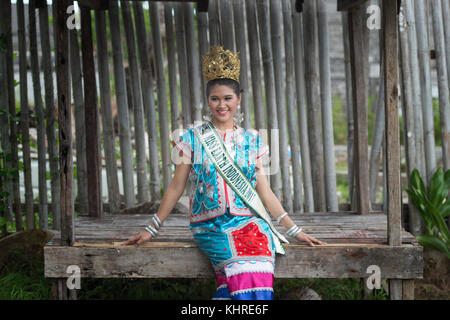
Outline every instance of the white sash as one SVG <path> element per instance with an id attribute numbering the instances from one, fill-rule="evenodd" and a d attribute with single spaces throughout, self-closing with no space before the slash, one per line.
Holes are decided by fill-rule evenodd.
<path id="1" fill-rule="evenodd" d="M 280 240 L 285 243 L 290 243 L 275 228 L 272 223 L 270 215 L 267 212 L 258 194 L 245 175 L 235 163 L 227 151 L 214 125 L 208 121 L 193 128 L 206 153 L 221 176 L 242 200 L 259 215 L 262 219 L 266 221 L 275 236 L 273 238 L 275 245 L 275 251 L 280 254 L 285 254 L 284 248 L 281 244 Z"/>

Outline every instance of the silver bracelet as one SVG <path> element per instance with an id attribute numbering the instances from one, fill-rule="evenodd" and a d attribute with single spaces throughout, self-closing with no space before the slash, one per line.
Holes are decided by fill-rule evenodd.
<path id="1" fill-rule="evenodd" d="M 286 233 L 287 236 L 295 238 L 301 231 L 302 233 L 302 228 L 300 228 L 296 225 L 295 225 L 291 227 Z"/>
<path id="2" fill-rule="evenodd" d="M 279 226 L 281 221 L 287 214 L 288 216 L 288 212 L 284 212 L 284 213 L 280 215 L 277 219 L 277 223 Z"/>
<path id="3" fill-rule="evenodd" d="M 159 230 L 161 228 L 162 224 L 162 223 L 159 218 L 157 214 L 155 213 L 152 220 L 153 222 L 154 228 L 155 226 L 156 230 Z"/>
<path id="4" fill-rule="evenodd" d="M 145 226 L 145 230 L 151 234 L 152 238 L 156 238 L 158 236 L 158 232 L 153 226 L 149 225 L 146 228 Z"/>

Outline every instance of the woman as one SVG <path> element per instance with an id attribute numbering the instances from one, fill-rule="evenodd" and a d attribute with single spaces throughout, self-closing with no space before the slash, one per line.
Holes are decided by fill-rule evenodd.
<path id="1" fill-rule="evenodd" d="M 216 273 L 217 289 L 213 299 L 273 299 L 273 281 L 275 258 L 275 253 L 283 251 L 278 238 L 283 239 L 273 227 L 270 221 L 252 203 L 239 189 L 233 179 L 228 179 L 222 169 L 223 165 L 218 165 L 203 138 L 201 129 L 205 126 L 197 126 L 189 129 L 174 142 L 180 153 L 182 160 L 176 167 L 174 177 L 163 197 L 159 210 L 146 230 L 128 240 L 125 244 L 133 244 L 137 246 L 157 236 L 160 227 L 182 195 L 189 176 L 194 186 L 190 199 L 190 227 L 196 244 L 209 259 Z M 263 166 L 262 157 L 269 150 L 254 130 L 245 130 L 237 125 L 238 117 L 238 109 L 242 96 L 239 86 L 239 55 L 219 47 L 212 47 L 211 51 L 204 57 L 202 70 L 207 82 L 206 93 L 208 100 L 210 122 L 204 123 L 212 128 L 221 142 L 213 141 L 212 146 L 217 151 L 222 141 L 231 161 L 224 167 L 239 168 L 249 188 L 256 191 L 263 205 L 276 220 L 288 230 L 286 234 L 306 243 L 311 246 L 315 244 L 324 245 L 326 244 L 306 234 L 291 220 L 270 188 Z"/>

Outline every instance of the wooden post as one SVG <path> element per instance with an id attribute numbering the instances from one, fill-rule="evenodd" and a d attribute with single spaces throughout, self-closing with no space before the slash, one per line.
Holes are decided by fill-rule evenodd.
<path id="1" fill-rule="evenodd" d="M 18 32 L 19 52 L 20 93 L 20 101 L 21 123 L 22 142 L 23 164 L 23 169 L 25 193 L 26 229 L 29 230 L 33 229 L 35 224 L 34 220 L 33 203 L 34 201 L 33 196 L 31 163 L 30 146 L 29 121 L 28 90 L 27 67 L 26 31 L 25 24 L 25 18 L 23 0 L 18 0 L 17 5 Z"/>
<path id="2" fill-rule="evenodd" d="M 173 21 L 172 15 L 173 7 L 172 3 L 164 3 L 165 28 L 166 32 L 166 39 L 168 62 L 168 71 L 169 81 L 170 99 L 171 121 L 171 132 L 182 127 L 182 123 L 179 112 L 178 96 L 177 83 L 177 69 L 176 56 L 175 39 Z M 207 103 L 205 98 L 204 107 L 207 108 Z"/>
<path id="3" fill-rule="evenodd" d="M 83 91 L 81 62 L 78 39 L 78 31 L 75 29 L 69 31 L 70 67 L 74 106 L 74 116 L 76 139 L 76 154 L 77 184 L 77 197 L 76 201 L 78 205 L 78 211 L 80 215 L 88 215 L 88 200 L 87 179 L 86 156 L 86 145 L 84 115 L 84 96 Z"/>
<path id="4" fill-rule="evenodd" d="M 199 4 L 198 2 L 196 11 L 198 34 L 198 41 L 199 47 L 198 49 L 199 53 L 199 57 L 200 69 L 202 62 L 202 57 L 210 50 L 210 46 L 208 38 L 208 28 L 209 30 L 208 21 L 208 13 L 199 10 Z M 202 75 L 200 81 L 201 84 L 200 97 L 202 103 L 203 111 L 202 109 L 203 115 L 207 114 L 209 108 L 206 96 L 206 80 Z M 169 27 L 166 22 L 166 41 L 168 47 L 169 45 L 169 37 L 168 33 L 173 33 L 173 28 L 171 23 Z M 169 67 L 174 67 L 177 65 L 171 66 L 170 61 L 168 65 Z M 242 74 L 242 60 L 241 58 L 241 76 Z M 173 38 L 173 34 L 169 35 Z M 171 38 L 170 41 L 174 42 Z M 168 18 L 167 17 L 166 20 L 167 22 Z M 167 28 L 170 27 L 170 30 Z M 168 54 L 169 56 L 169 49 Z M 170 69 L 169 72 L 170 75 Z M 242 100 L 241 103 L 242 106 Z"/>
<path id="5" fill-rule="evenodd" d="M 107 39 L 106 26 L 105 11 L 101 10 L 95 10 L 95 19 L 97 46 L 97 58 L 100 92 L 100 98 L 101 106 L 104 149 L 106 169 L 107 178 L 108 198 L 110 207 L 109 210 L 112 214 L 120 209 L 120 197 L 115 146 L 114 126 L 112 116 L 111 97 L 110 76 L 108 65 Z"/>
<path id="6" fill-rule="evenodd" d="M 253 107 L 255 120 L 255 128 L 257 129 L 266 128 L 264 104 L 263 100 L 262 83 L 260 49 L 257 21 L 256 8 L 256 2 L 250 1 L 246 3 L 246 10 L 248 34 L 253 36 L 249 36 L 249 54 L 251 58 L 250 61 L 251 79 L 253 99 Z"/>
<path id="7" fill-rule="evenodd" d="M 352 72 L 352 80 L 353 108 L 355 132 L 354 139 L 355 146 L 354 151 L 354 160 L 353 165 L 356 170 L 356 193 L 357 212 L 360 214 L 366 214 L 370 212 L 369 189 L 369 183 L 368 152 L 367 147 L 368 143 L 367 120 L 368 122 L 367 109 L 366 82 L 366 72 L 363 53 L 365 52 L 363 30 L 364 27 L 361 10 L 355 9 L 351 9 L 348 14 L 348 19 L 350 39 L 350 52 Z"/>
<path id="8" fill-rule="evenodd" d="M 449 89 L 449 85 L 447 71 L 447 64 L 450 63 L 446 58 L 445 41 L 443 25 L 441 0 L 436 1 L 431 1 L 432 15 L 434 35 L 438 81 L 439 98 L 440 124 L 442 144 L 442 159 L 444 170 L 450 170 L 450 110 Z M 446 17 L 447 20 L 450 17 Z"/>
<path id="9" fill-rule="evenodd" d="M 158 4 L 155 2 L 150 2 L 150 10 L 149 10 L 153 44 L 155 59 L 157 82 L 158 103 L 159 123 L 161 151 L 162 164 L 163 182 L 164 190 L 167 190 L 172 177 L 171 170 L 169 133 L 168 118 L 168 107 L 166 89 L 166 82 L 164 66 L 164 57 L 159 24 Z M 184 11 L 190 18 L 186 19 L 192 22 L 186 26 L 190 31 L 187 40 L 189 50 L 192 69 L 190 75 L 192 93 L 197 93 L 191 95 L 193 106 L 195 113 L 194 117 L 197 121 L 201 119 L 201 111 L 202 107 L 200 101 L 199 91 L 200 85 L 199 64 L 197 52 L 195 48 L 195 40 L 193 27 L 192 7 L 188 4 Z"/>
<path id="10" fill-rule="evenodd" d="M 298 125 L 295 116 L 296 112 L 294 84 L 294 74 L 295 70 L 294 61 L 293 35 L 292 28 L 292 10 L 290 1 L 283 1 L 282 4 L 283 17 L 284 37 L 286 68 L 286 90 L 287 116 L 289 135 L 290 139 L 289 140 L 291 151 L 292 174 L 294 191 L 293 202 L 293 212 L 303 212 L 303 205 L 302 200 L 303 196 L 300 167 L 300 155 L 298 133 L 297 129 Z"/>
<path id="11" fill-rule="evenodd" d="M 425 4 L 427 3 L 422 0 L 415 0 L 415 14 L 417 31 L 418 49 L 420 66 L 422 103 L 423 121 L 423 129 L 426 166 L 426 176 L 423 180 L 429 182 L 436 169 L 436 163 L 435 144 L 433 118 L 433 107 L 432 103 L 430 59 L 430 54 L 428 38 L 428 33 L 426 19 L 426 12 Z"/>
<path id="12" fill-rule="evenodd" d="M 61 240 L 64 245 L 71 245 L 75 242 L 74 229 L 74 210 L 72 190 L 73 184 L 72 134 L 72 121 L 70 100 L 69 69 L 69 35 L 66 23 L 68 17 L 67 8 L 69 4 L 68 0 L 56 1 L 54 11 L 56 14 L 55 18 L 56 48 L 56 73 L 57 85 L 58 107 L 59 148 L 61 195 Z"/>
<path id="13" fill-rule="evenodd" d="M 304 2 L 303 25 L 304 54 L 305 60 L 305 75 L 306 97 L 308 107 L 307 112 L 308 135 L 309 141 L 311 161 L 311 167 L 315 207 L 315 211 L 326 212 L 326 201 L 324 181 L 323 154 L 322 142 L 320 126 L 320 92 L 319 69 L 317 61 L 318 53 L 316 2 L 315 0 L 307 0 Z"/>
<path id="14" fill-rule="evenodd" d="M 88 208 L 89 216 L 100 218 L 102 217 L 100 180 L 99 173 L 98 127 L 97 126 L 97 98 L 95 72 L 95 67 L 93 57 L 92 30 L 90 10 L 86 7 L 81 6 L 81 31 L 82 55 L 85 111 L 86 143 L 87 182 L 88 194 Z"/>
<path id="15" fill-rule="evenodd" d="M 220 22 L 219 1 L 217 0 L 209 0 L 208 16 L 209 20 L 209 26 L 210 42 L 211 46 L 223 45 L 222 44 L 220 28 Z"/>
<path id="16" fill-rule="evenodd" d="M 147 129 L 149 149 L 150 169 L 150 194 L 152 202 L 153 201 L 161 198 L 158 143 L 158 141 L 154 93 L 153 78 L 150 64 L 148 39 L 145 27 L 144 16 L 141 4 L 138 2 L 134 2 L 133 5 L 137 40 L 138 44 L 138 51 L 140 63 L 142 88 L 142 96 L 147 122 Z"/>
<path id="17" fill-rule="evenodd" d="M 118 9 L 118 5 L 116 1 L 111 1 L 109 11 L 108 9 L 113 59 L 116 97 L 118 110 L 119 135 L 121 158 L 121 163 L 123 182 L 123 186 L 125 198 L 125 206 L 128 208 L 134 206 L 136 199 L 134 193 L 134 182 L 132 160 L 132 156 L 130 131 L 128 105 L 127 101 L 126 90 L 125 75 L 123 61 L 122 43 L 120 27 L 120 21 Z"/>
<path id="18" fill-rule="evenodd" d="M 182 107 L 183 123 L 183 127 L 185 127 L 192 122 L 191 116 L 191 112 L 189 82 L 189 71 L 187 65 L 187 55 L 185 37 L 185 26 L 184 22 L 182 5 L 179 3 L 174 4 L 175 12 L 175 18 L 176 40 L 177 53 L 178 57 L 179 75 L 180 79 L 181 99 Z"/>
<path id="19" fill-rule="evenodd" d="M 319 45 L 319 62 L 321 95 L 323 143 L 324 169 L 326 197 L 327 201 L 327 211 L 335 212 L 339 212 L 336 185 L 336 177 L 335 160 L 334 143 L 333 122 L 331 92 L 331 74 L 330 67 L 328 26 L 327 11 L 325 0 L 317 0 L 317 18 Z"/>
<path id="20" fill-rule="evenodd" d="M 46 127 L 49 163 L 50 165 L 51 191 L 52 197 L 51 209 L 53 216 L 53 229 L 59 230 L 60 224 L 60 204 L 59 206 L 60 190 L 59 174 L 57 148 L 55 125 L 55 113 L 53 80 L 50 42 L 49 35 L 49 21 L 47 4 L 45 1 L 43 5 L 39 10 L 39 20 L 42 55 L 42 67 L 44 75 L 45 97 L 45 109 Z"/>
<path id="21" fill-rule="evenodd" d="M 268 132 L 270 135 L 270 145 L 271 163 L 270 170 L 267 170 L 270 175 L 270 185 L 272 190 L 279 200 L 281 197 L 281 185 L 279 167 L 279 138 L 277 106 L 275 87 L 275 77 L 274 73 L 270 26 L 270 19 L 269 4 L 268 0 L 257 0 L 257 10 L 258 14 L 259 32 L 264 72 L 264 81 L 266 94 L 266 98 L 268 122 Z"/>
<path id="22" fill-rule="evenodd" d="M 249 89 L 248 68 L 247 60 L 248 56 L 247 49 L 247 40 L 244 16 L 246 2 L 238 0 L 233 0 L 233 10 L 236 46 L 236 50 L 240 53 L 240 77 L 239 81 L 241 90 L 243 91 L 243 94 L 240 105 L 240 109 L 244 116 L 241 126 L 247 129 L 251 127 L 251 114 L 249 102 L 249 97 L 250 93 L 248 89 Z M 258 38 L 255 34 L 254 38 Z"/>
<path id="23" fill-rule="evenodd" d="M 313 190 L 311 170 L 311 163 L 307 119 L 307 110 L 305 80 L 305 74 L 303 44 L 303 37 L 302 16 L 299 12 L 292 11 L 293 19 L 294 54 L 295 62 L 295 67 L 297 111 L 297 121 L 299 126 L 300 146 L 303 179 L 304 193 L 304 212 L 314 212 L 314 205 Z"/>
<path id="24" fill-rule="evenodd" d="M 37 43 L 36 27 L 35 0 L 32 0 L 29 4 L 29 21 L 30 25 L 29 29 L 30 45 L 30 51 L 31 69 L 32 73 L 35 105 L 35 109 L 37 124 L 38 146 L 38 154 L 39 198 L 39 224 L 40 228 L 47 229 L 48 227 L 48 203 L 47 196 L 46 173 L 45 128 L 43 106 L 41 90 Z"/>
<path id="25" fill-rule="evenodd" d="M 396 1 L 383 1 L 383 21 L 384 43 L 384 54 L 385 68 L 383 71 L 385 74 L 385 86 L 386 92 L 385 96 L 386 144 L 386 159 L 385 157 L 386 168 L 387 198 L 385 198 L 388 223 L 388 242 L 390 246 L 401 246 L 402 241 L 401 234 L 401 195 L 400 172 L 400 142 L 399 133 L 398 100 L 399 93 L 398 84 L 398 39 L 397 30 L 398 22 Z M 391 280 L 389 284 L 389 290 L 391 299 L 402 299 L 402 280 Z"/>

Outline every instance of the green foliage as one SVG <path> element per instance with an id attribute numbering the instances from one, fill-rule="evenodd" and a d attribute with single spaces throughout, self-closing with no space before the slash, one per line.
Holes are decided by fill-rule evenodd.
<path id="1" fill-rule="evenodd" d="M 450 191 L 450 169 L 444 173 L 442 168 L 438 168 L 432 178 L 429 186 L 427 190 L 423 181 L 417 169 L 414 169 L 411 175 L 411 189 L 406 190 L 410 196 L 414 204 L 418 209 L 421 216 L 424 222 L 426 230 L 426 234 L 417 236 L 419 243 L 423 246 L 434 249 L 443 253 L 450 259 L 450 231 L 444 219 L 450 214 L 450 201 L 448 201 L 448 195 Z"/>

